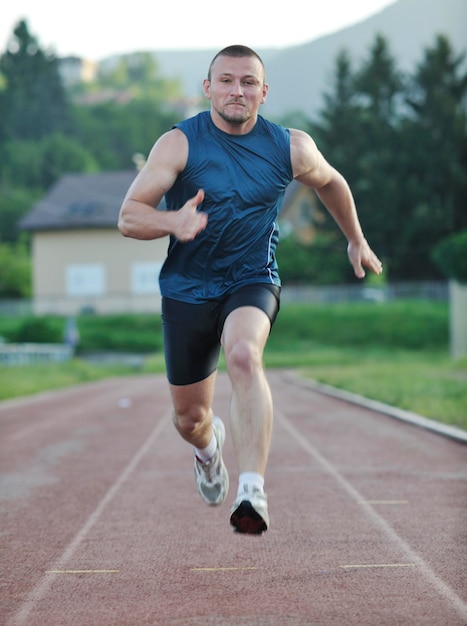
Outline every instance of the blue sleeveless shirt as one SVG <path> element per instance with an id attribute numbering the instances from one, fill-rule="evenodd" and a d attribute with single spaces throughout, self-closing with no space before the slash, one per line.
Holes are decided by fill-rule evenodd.
<path id="1" fill-rule="evenodd" d="M 208 214 L 207 228 L 192 241 L 183 243 L 171 236 L 167 258 L 159 276 L 160 288 L 163 296 L 191 303 L 199 303 L 219 298 L 245 285 L 257 283 L 281 285 L 275 255 L 279 232 L 277 221 L 285 190 L 293 178 L 290 154 L 290 134 L 288 129 L 270 122 L 259 116 L 253 129 L 246 135 L 233 135 L 223 132 L 214 125 L 209 110 L 176 125 L 187 137 L 189 149 L 186 167 L 166 195 L 167 210 L 178 210 L 202 188 L 205 192 L 204 202 L 197 209 Z"/>

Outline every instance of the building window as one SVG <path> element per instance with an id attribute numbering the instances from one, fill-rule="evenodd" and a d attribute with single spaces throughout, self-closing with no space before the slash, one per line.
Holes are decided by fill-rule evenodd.
<path id="1" fill-rule="evenodd" d="M 163 263 L 151 262 L 142 262 L 133 264 L 131 278 L 131 288 L 133 293 L 138 295 L 155 294 L 160 294 L 158 280 L 160 271 Z"/>
<path id="2" fill-rule="evenodd" d="M 106 286 L 106 276 L 105 267 L 101 264 L 75 264 L 67 266 L 66 271 L 66 289 L 67 295 L 74 296 L 95 296 L 104 294 Z"/>

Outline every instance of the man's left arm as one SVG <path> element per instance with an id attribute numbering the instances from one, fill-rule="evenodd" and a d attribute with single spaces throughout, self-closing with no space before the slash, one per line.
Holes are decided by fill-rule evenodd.
<path id="1" fill-rule="evenodd" d="M 377 274 L 382 273 L 382 263 L 371 249 L 364 236 L 360 223 L 352 193 L 348 184 L 344 177 L 324 159 L 310 136 L 302 131 L 291 129 L 291 159 L 295 179 L 306 186 L 313 188 L 346 237 L 348 242 L 347 253 L 357 278 L 363 278 L 365 274 L 364 267 Z"/>

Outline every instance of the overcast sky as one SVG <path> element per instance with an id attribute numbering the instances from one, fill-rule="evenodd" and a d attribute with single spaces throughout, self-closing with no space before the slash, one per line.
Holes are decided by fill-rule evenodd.
<path id="1" fill-rule="evenodd" d="M 271 0 L 241 0 L 225 3 L 220 0 L 137 0 L 121 3 L 109 3 L 96 0 L 81 0 L 77 2 L 66 2 L 55 0 L 2 0 L 0 10 L 0 52 L 4 51 L 15 24 L 21 19 L 26 19 L 30 31 L 38 40 L 41 48 L 51 48 L 57 56 L 77 55 L 96 61 L 116 53 L 164 49 L 214 49 L 237 43 L 257 48 L 291 46 L 304 43 L 354 24 L 378 12 L 396 1 L 392 0 L 286 0 L 273 6 Z"/>

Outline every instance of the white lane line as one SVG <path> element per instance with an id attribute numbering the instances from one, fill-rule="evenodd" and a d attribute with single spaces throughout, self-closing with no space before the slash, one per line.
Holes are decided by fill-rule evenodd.
<path id="1" fill-rule="evenodd" d="M 49 574 L 101 574 L 118 573 L 121 571 L 118 569 L 83 569 L 79 570 L 75 569 L 68 569 L 66 570 L 48 570 L 44 573 Z"/>
<path id="2" fill-rule="evenodd" d="M 305 379 L 300 377 L 295 374 L 285 375 L 292 383 L 335 398 L 358 405 L 389 416 L 409 424 L 423 428 L 429 431 L 455 440 L 462 443 L 467 443 L 467 431 L 458 427 L 447 424 L 430 419 L 410 411 L 402 409 L 344 390 L 321 383 L 311 379 Z"/>
<path id="3" fill-rule="evenodd" d="M 451 587 L 442 580 L 429 566 L 389 524 L 363 497 L 361 493 L 304 437 L 283 414 L 276 410 L 275 417 L 280 423 L 305 451 L 309 453 L 336 481 L 356 503 L 363 507 L 367 514 L 372 520 L 402 551 L 407 558 L 407 561 L 417 566 L 420 571 L 426 579 L 436 590 L 457 612 L 462 619 L 467 620 L 467 603 L 462 600 Z"/>
<path id="4" fill-rule="evenodd" d="M 221 567 L 194 567 L 190 568 L 190 571 L 197 572 L 216 572 L 247 571 L 253 571 L 258 569 L 255 567 L 225 567 L 219 566 Z"/>
<path id="5" fill-rule="evenodd" d="M 413 567 L 417 566 L 413 563 L 390 563 L 384 564 L 356 564 L 340 565 L 339 567 L 343 569 L 356 569 L 377 568 L 390 568 L 409 567 Z"/>
<path id="6" fill-rule="evenodd" d="M 400 505 L 405 504 L 403 505 L 410 503 L 406 500 L 363 500 L 362 503 L 364 503 L 376 505 Z"/>
<path id="7" fill-rule="evenodd" d="M 71 559 L 83 540 L 98 521 L 105 509 L 154 444 L 156 440 L 170 421 L 170 415 L 165 415 L 159 422 L 119 476 L 106 493 L 96 508 L 66 548 L 62 555 L 50 566 L 49 572 L 29 593 L 19 609 L 9 622 L 10 626 L 20 626 L 27 623 L 30 612 L 40 600 L 44 597 L 60 571 L 67 570 L 66 565 Z"/>

